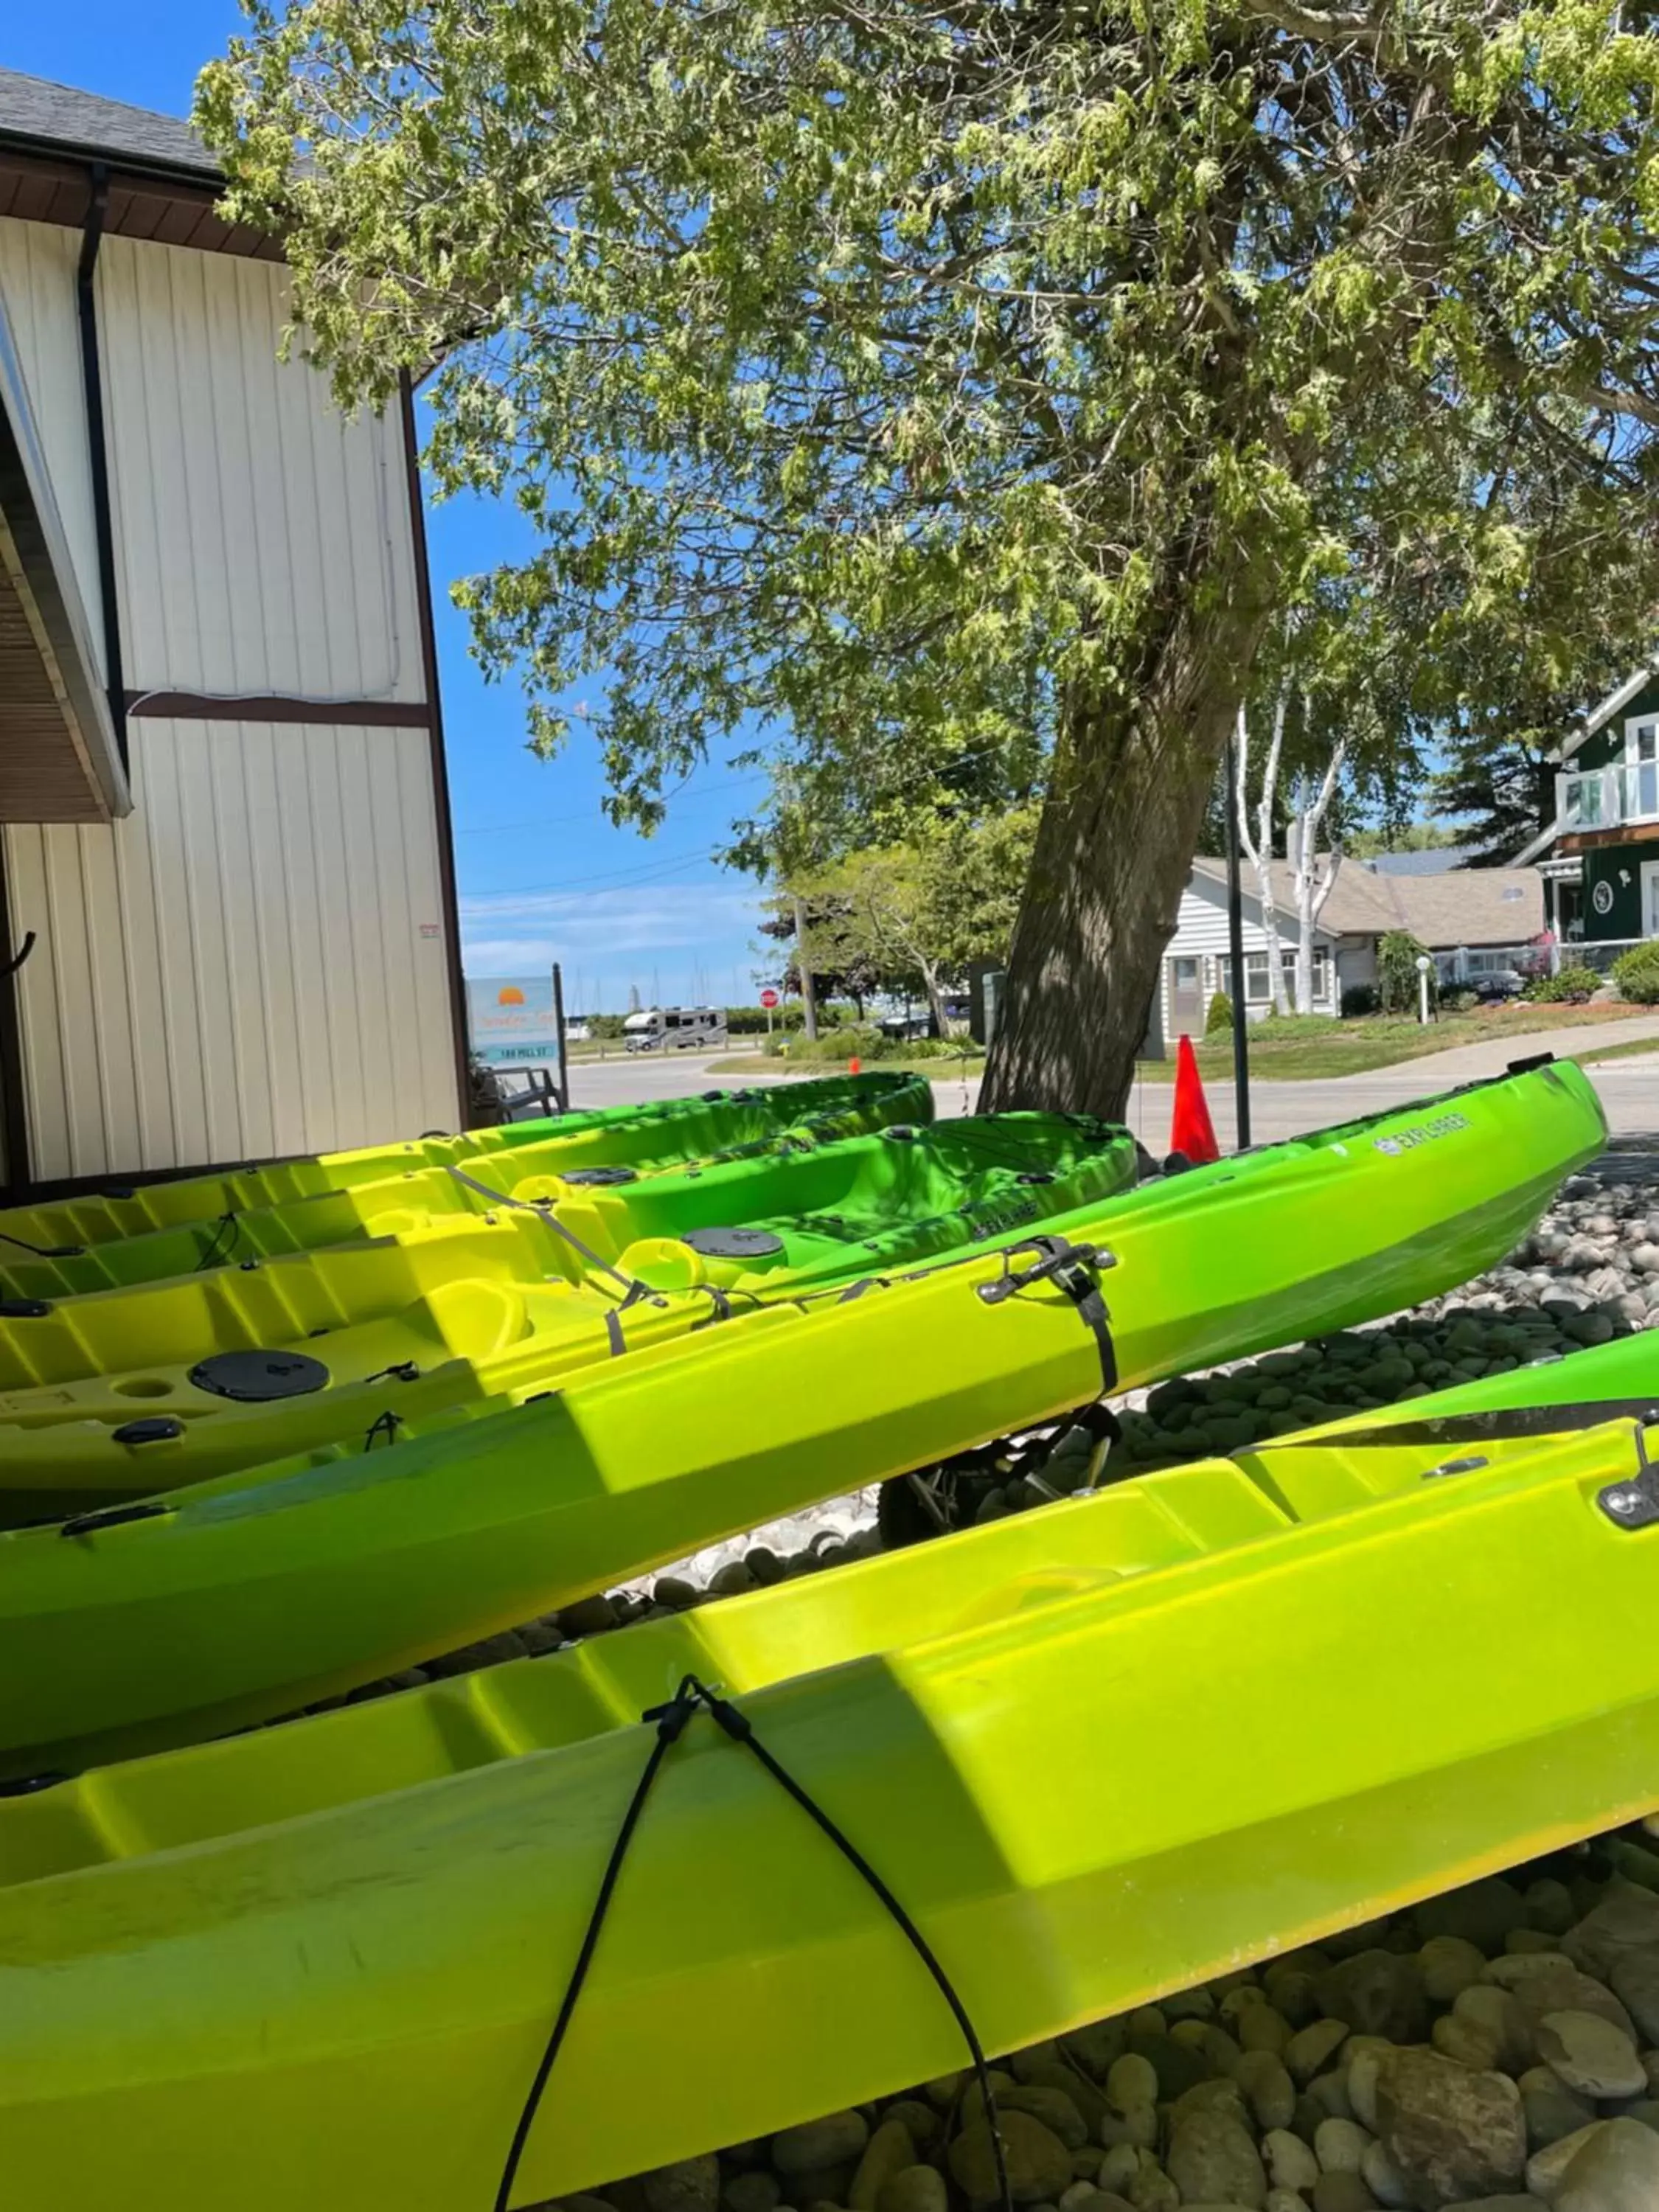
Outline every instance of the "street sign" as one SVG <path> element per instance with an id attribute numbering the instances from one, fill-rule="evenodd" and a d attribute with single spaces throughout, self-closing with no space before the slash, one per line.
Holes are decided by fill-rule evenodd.
<path id="1" fill-rule="evenodd" d="M 769 1011 L 776 1007 L 779 1003 L 779 994 L 776 990 L 769 987 L 762 990 L 759 1001 L 763 1009 Z"/>

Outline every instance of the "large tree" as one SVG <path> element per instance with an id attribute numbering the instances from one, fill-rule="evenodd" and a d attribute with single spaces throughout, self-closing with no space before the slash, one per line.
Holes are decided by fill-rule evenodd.
<path id="1" fill-rule="evenodd" d="M 508 491 L 540 534 L 536 554 L 469 585 L 484 658 L 528 672 L 542 741 L 560 742 L 568 684 L 604 672 L 598 727 L 619 815 L 650 823 L 669 784 L 732 735 L 782 752 L 824 846 L 884 836 L 896 810 L 1044 785 L 985 1103 L 1119 1107 L 1220 750 L 1273 623 L 1358 562 L 1409 568 L 1432 543 L 1478 592 L 1524 589 L 1537 544 L 1520 490 L 1547 466 L 1565 471 L 1596 520 L 1651 503 L 1659 273 L 1651 248 L 1659 60 L 1647 8 L 1592 0 L 305 0 L 285 14 L 256 4 L 252 37 L 204 76 L 198 118 L 228 165 L 237 214 L 283 228 L 307 344 L 349 402 L 385 397 L 402 368 L 438 362 L 431 456 L 440 483 Z"/>

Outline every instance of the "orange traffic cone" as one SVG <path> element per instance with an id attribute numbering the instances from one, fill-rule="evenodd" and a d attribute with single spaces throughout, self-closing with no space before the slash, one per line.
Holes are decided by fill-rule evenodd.
<path id="1" fill-rule="evenodd" d="M 1170 1147 L 1194 1165 L 1216 1161 L 1220 1156 L 1191 1040 L 1184 1033 L 1178 1040 L 1174 1103 Z"/>

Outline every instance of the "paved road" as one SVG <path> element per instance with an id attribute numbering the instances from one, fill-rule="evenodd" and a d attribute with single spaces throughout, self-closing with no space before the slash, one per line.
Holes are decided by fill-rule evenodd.
<path id="1" fill-rule="evenodd" d="M 1257 1142 L 1297 1134 L 1396 1106 L 1485 1073 L 1498 1072 L 1510 1058 L 1567 1041 L 1582 1044 L 1584 1032 L 1570 1030 L 1466 1048 L 1357 1075 L 1313 1081 L 1265 1082 L 1252 1085 L 1252 1135 Z M 672 1057 L 641 1055 L 578 1065 L 572 1068 L 573 1103 L 579 1106 L 646 1101 L 740 1080 L 769 1082 L 781 1079 L 757 1058 L 753 1076 L 713 1075 L 706 1059 L 687 1054 Z M 1615 1135 L 1659 1133 L 1659 1055 L 1633 1056 L 1591 1067 Z M 1167 1145 L 1174 1096 L 1168 1084 L 1136 1084 L 1126 1119 L 1151 1150 L 1160 1152 Z M 1226 1149 L 1237 1143 L 1233 1085 L 1215 1081 L 1206 1086 L 1218 1139 Z M 936 1112 L 942 1118 L 973 1109 L 979 1085 L 957 1079 L 934 1082 Z M 1619 1026 L 1616 1038 L 1598 1031 L 1598 1042 L 1659 1036 L 1659 1019 L 1647 1018 Z"/>

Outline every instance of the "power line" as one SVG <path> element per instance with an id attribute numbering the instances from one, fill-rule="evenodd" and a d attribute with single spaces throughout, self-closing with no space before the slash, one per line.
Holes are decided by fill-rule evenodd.
<path id="1" fill-rule="evenodd" d="M 457 827 L 455 836 L 493 835 L 576 824 L 595 827 L 595 809 L 587 809 L 552 817 L 502 823 Z M 684 796 L 700 798 L 771 777 L 772 770 L 763 769 L 691 791 L 688 780 L 663 794 L 664 801 Z"/>
<path id="2" fill-rule="evenodd" d="M 613 872 L 585 878 L 568 878 L 560 882 L 469 894 L 471 897 L 507 899 L 558 895 L 565 891 L 600 884 L 655 880 L 720 858 L 722 848 L 712 847 L 702 853 L 687 856 L 674 862 Z M 890 787 L 887 796 L 900 796 L 906 791 L 940 781 L 940 765 L 929 765 L 915 775 Z M 955 755 L 941 765 L 947 769 L 990 757 L 1004 749 L 994 744 L 973 752 Z M 775 774 L 775 770 L 756 770 L 755 777 Z M 746 777 L 732 780 L 735 782 L 754 780 Z"/>

